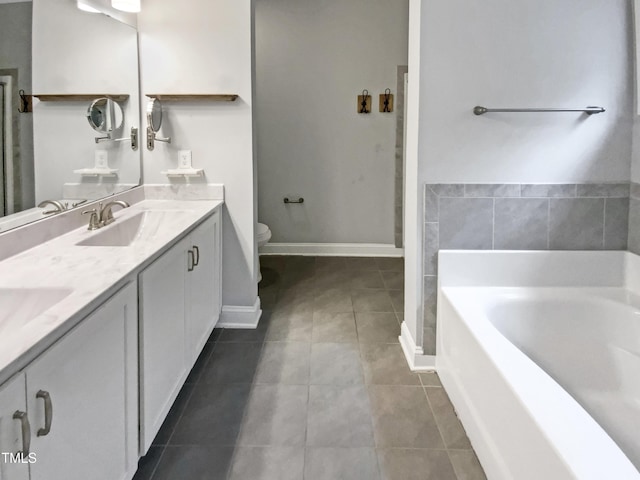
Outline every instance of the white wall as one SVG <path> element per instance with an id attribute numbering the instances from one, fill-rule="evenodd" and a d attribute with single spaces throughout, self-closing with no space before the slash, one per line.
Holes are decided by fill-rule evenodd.
<path id="1" fill-rule="evenodd" d="M 388 87 L 396 94 L 396 66 L 407 64 L 408 0 L 327 0 L 316 2 L 293 0 L 256 0 L 256 107 L 258 138 L 258 165 L 259 219 L 270 226 L 273 234 L 272 242 L 297 243 L 394 243 L 395 114 L 378 113 L 378 96 Z M 366 115 L 357 113 L 357 96 L 366 88 L 373 97 L 373 113 Z M 283 197 L 298 193 L 306 199 L 303 205 L 284 205 Z"/>
<path id="2" fill-rule="evenodd" d="M 121 104 L 124 111 L 124 126 L 114 136 L 129 137 L 131 126 L 140 127 L 139 111 L 137 33 L 135 29 L 101 14 L 90 14 L 77 9 L 75 3 L 67 0 L 33 0 L 33 93 L 38 94 L 130 94 L 129 99 Z M 120 169 L 118 178 L 105 180 L 109 183 L 136 184 L 140 181 L 140 150 L 134 152 L 127 142 L 103 142 L 96 145 L 94 138 L 100 135 L 91 128 L 86 117 L 90 101 L 40 102 L 34 99 L 34 136 L 36 200 L 62 198 L 62 184 L 82 182 L 82 176 L 72 173 L 74 169 L 93 167 L 96 150 L 108 150 L 110 167 Z M 87 183 L 95 183 L 96 179 L 88 179 Z"/>
<path id="3" fill-rule="evenodd" d="M 421 111 L 425 113 L 420 125 L 420 180 L 431 183 L 482 182 L 531 182 L 628 181 L 631 153 L 632 73 L 630 0 L 488 0 L 481 2 L 458 0 L 436 0 L 423 4 L 422 20 Z M 581 107 L 595 104 L 608 110 L 604 114 L 588 117 L 572 114 L 489 114 L 478 118 L 470 112 L 475 105 L 494 107 Z"/>
<path id="4" fill-rule="evenodd" d="M 633 106 L 631 36 L 631 2 L 627 0 L 486 0 L 482 2 L 459 0 L 411 1 L 411 20 L 408 97 L 410 124 L 407 137 L 406 264 L 405 323 L 415 342 L 421 346 L 423 288 L 421 284 L 424 241 L 421 237 L 423 219 L 422 188 L 423 183 L 551 183 L 629 181 L 632 151 L 632 114 Z M 479 118 L 471 113 L 475 105 L 497 108 L 603 106 L 607 113 L 589 117 L 578 114 L 488 114 Z M 419 111 L 412 111 L 412 105 L 419 105 Z"/>
<path id="5" fill-rule="evenodd" d="M 254 221 L 254 189 L 252 124 L 251 23 L 251 0 L 155 0 L 144 2 L 138 21 L 140 36 L 142 93 L 204 94 L 229 93 L 239 94 L 240 98 L 234 103 L 190 102 L 164 102 L 163 125 L 159 135 L 172 137 L 172 144 L 157 143 L 154 152 L 143 151 L 144 183 L 167 183 L 168 179 L 160 171 L 177 167 L 178 150 L 192 149 L 194 166 L 205 169 L 206 178 L 196 181 L 225 184 L 225 208 L 223 230 L 223 302 L 225 306 L 252 306 L 257 297 Z"/>

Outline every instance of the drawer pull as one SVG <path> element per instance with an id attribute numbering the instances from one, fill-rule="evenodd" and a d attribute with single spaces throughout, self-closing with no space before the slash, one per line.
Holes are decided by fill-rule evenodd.
<path id="1" fill-rule="evenodd" d="M 31 435 L 30 426 L 27 413 L 20 411 L 16 411 L 13 415 L 13 419 L 21 421 L 22 438 L 22 442 L 23 446 L 22 453 L 23 457 L 29 455 L 31 439 Z"/>
<path id="2" fill-rule="evenodd" d="M 45 414 L 45 427 L 38 430 L 37 435 L 38 437 L 47 435 L 50 433 L 52 421 L 53 411 L 52 403 L 50 393 L 45 391 L 41 390 L 36 393 L 36 398 L 40 398 L 44 400 Z"/>
<path id="3" fill-rule="evenodd" d="M 193 247 L 195 254 L 194 266 L 198 266 L 199 262 L 200 255 L 199 254 L 199 247 L 197 246 L 193 246 Z"/>
<path id="4" fill-rule="evenodd" d="M 194 270 L 195 264 L 194 259 L 195 261 L 194 253 L 192 250 L 188 250 L 188 271 L 190 272 Z"/>

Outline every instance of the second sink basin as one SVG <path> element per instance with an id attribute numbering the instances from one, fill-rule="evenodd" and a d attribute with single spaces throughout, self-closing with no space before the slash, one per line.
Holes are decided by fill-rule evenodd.
<path id="1" fill-rule="evenodd" d="M 94 233 L 91 233 L 89 237 L 75 244 L 81 246 L 131 246 L 135 241 L 143 236 L 147 237 L 152 236 L 157 229 L 165 212 L 159 211 L 144 211 L 124 219 L 118 219 L 113 223 Z"/>

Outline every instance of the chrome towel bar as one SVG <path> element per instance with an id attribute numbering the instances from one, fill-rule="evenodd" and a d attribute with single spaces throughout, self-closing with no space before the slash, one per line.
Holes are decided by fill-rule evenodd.
<path id="1" fill-rule="evenodd" d="M 491 113 L 495 112 L 500 113 L 509 113 L 513 112 L 518 113 L 528 113 L 551 112 L 582 112 L 591 115 L 605 112 L 605 108 L 594 106 L 590 106 L 579 109 L 568 109 L 546 108 L 532 108 L 510 109 L 492 109 L 481 106 L 475 106 L 472 112 L 476 115 L 482 115 L 486 113 Z"/>

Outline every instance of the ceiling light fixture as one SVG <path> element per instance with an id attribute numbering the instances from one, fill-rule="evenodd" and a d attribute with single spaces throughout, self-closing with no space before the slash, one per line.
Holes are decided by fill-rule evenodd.
<path id="1" fill-rule="evenodd" d="M 123 12 L 137 13 L 141 11 L 141 4 L 140 0 L 112 0 L 111 3 L 112 7 L 118 10 L 125 11 Z"/>
<path id="2" fill-rule="evenodd" d="M 88 5 L 81 0 L 77 0 L 77 8 L 80 10 L 91 13 L 100 13 L 100 11 Z"/>

